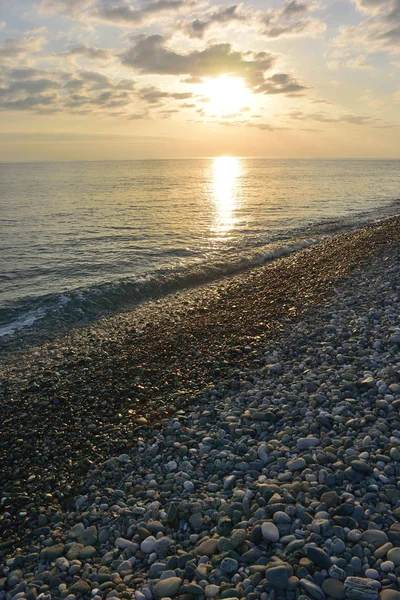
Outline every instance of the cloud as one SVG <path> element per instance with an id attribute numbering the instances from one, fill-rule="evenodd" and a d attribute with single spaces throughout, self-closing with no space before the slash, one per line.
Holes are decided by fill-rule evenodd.
<path id="1" fill-rule="evenodd" d="M 226 8 L 222 8 L 213 12 L 211 15 L 204 20 L 196 19 L 190 23 L 184 25 L 184 29 L 191 38 L 195 38 L 202 39 L 206 31 L 215 25 L 227 24 L 233 22 L 245 22 L 249 20 L 249 16 L 240 11 L 240 5 L 236 4 Z"/>
<path id="2" fill-rule="evenodd" d="M 81 71 L 77 73 L 72 73 L 59 70 L 52 72 L 27 68 L 25 69 L 11 69 L 5 73 L 3 79 L 8 82 L 0 88 L 0 110 L 32 110 L 38 112 L 70 112 L 111 114 L 112 109 L 117 108 L 128 110 L 130 106 L 135 100 L 135 84 L 133 80 L 124 79 L 115 81 L 103 74 L 95 71 Z"/>
<path id="3" fill-rule="evenodd" d="M 261 22 L 264 26 L 263 33 L 265 37 L 272 39 L 291 36 L 300 36 L 317 37 L 327 29 L 326 24 L 315 18 L 309 17 L 309 13 L 313 12 L 318 6 L 315 2 L 311 2 L 295 0 L 286 0 L 283 6 L 277 9 L 270 9 L 265 12 L 261 18 Z"/>
<path id="4" fill-rule="evenodd" d="M 277 73 L 266 79 L 264 82 L 256 91 L 266 94 L 276 94 L 297 95 L 304 92 L 307 88 L 297 82 L 295 78 L 289 74 L 281 73 Z"/>
<path id="5" fill-rule="evenodd" d="M 337 46 L 347 46 L 364 47 L 366 52 L 371 52 L 386 51 L 392 54 L 396 54 L 400 53 L 400 0 L 355 0 L 354 3 L 360 12 L 367 15 L 367 18 L 357 25 L 342 27 L 339 34 L 332 43 Z"/>
<path id="6" fill-rule="evenodd" d="M 42 70 L 28 67 L 26 68 L 15 68 L 8 71 L 8 77 L 12 79 L 31 79 L 37 77 L 41 77 L 45 71 Z"/>
<path id="7" fill-rule="evenodd" d="M 6 39 L 4 44 L 0 46 L 0 60 L 7 62 L 19 61 L 23 59 L 28 55 L 38 52 L 41 48 L 44 42 L 44 37 L 30 37 L 21 39 L 10 38 Z"/>
<path id="8" fill-rule="evenodd" d="M 109 49 L 99 48 L 91 46 L 85 44 L 81 44 L 75 46 L 64 52 L 59 55 L 61 56 L 82 57 L 86 59 L 93 60 L 106 60 L 112 57 L 112 53 Z"/>
<path id="9" fill-rule="evenodd" d="M 229 43 L 225 43 L 209 45 L 203 51 L 196 50 L 185 54 L 171 49 L 166 45 L 165 37 L 158 35 L 140 37 L 137 42 L 119 55 L 123 65 L 131 67 L 144 74 L 185 75 L 192 77 L 213 77 L 225 74 L 244 78 L 253 87 L 264 83 L 264 72 L 272 67 L 276 59 L 272 54 L 265 52 L 248 52 L 234 51 Z"/>
<path id="10" fill-rule="evenodd" d="M 39 109 L 51 105 L 56 99 L 56 95 L 40 95 L 35 96 L 27 96 L 23 98 L 14 100 L 4 100 L 0 105 L 1 110 L 26 110 Z"/>
<path id="11" fill-rule="evenodd" d="M 133 8 L 130 4 L 120 3 L 110 6 L 103 6 L 102 8 L 96 9 L 90 12 L 89 16 L 94 19 L 112 24 L 124 26 L 139 26 L 144 24 L 148 24 L 162 16 L 168 14 L 175 13 L 193 6 L 193 0 L 154 0 L 140 8 Z"/>
<path id="12" fill-rule="evenodd" d="M 162 100 L 169 99 L 182 100 L 186 100 L 194 97 L 194 94 L 187 92 L 172 92 L 164 91 L 159 88 L 155 86 L 149 86 L 143 88 L 139 90 L 138 94 L 141 100 L 149 104 L 159 104 Z"/>
<path id="13" fill-rule="evenodd" d="M 39 11 L 45 13 L 61 13 L 72 16 L 77 16 L 90 7 L 94 4 L 96 0 L 43 0 L 39 6 Z"/>
<path id="14" fill-rule="evenodd" d="M 382 127 L 384 123 L 381 119 L 347 113 L 340 115 L 331 115 L 325 112 L 305 113 L 301 111 L 293 111 L 284 116 L 286 116 L 292 119 L 307 121 L 309 120 L 324 123 L 345 123 L 353 125 L 362 126 Z"/>

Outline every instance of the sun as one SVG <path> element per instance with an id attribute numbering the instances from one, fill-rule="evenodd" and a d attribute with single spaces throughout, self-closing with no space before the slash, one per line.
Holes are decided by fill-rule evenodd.
<path id="1" fill-rule="evenodd" d="M 207 78 L 202 85 L 201 91 L 206 99 L 208 100 L 206 109 L 206 113 L 218 115 L 232 113 L 236 113 L 241 109 L 248 106 L 251 100 L 251 91 L 247 88 L 243 79 L 238 77 L 230 77 L 227 75 L 223 75 L 217 78 Z"/>

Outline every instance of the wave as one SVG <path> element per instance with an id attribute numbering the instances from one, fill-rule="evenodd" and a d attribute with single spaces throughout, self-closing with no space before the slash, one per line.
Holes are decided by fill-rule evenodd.
<path id="1" fill-rule="evenodd" d="M 261 246 L 253 239 L 250 246 L 240 248 L 230 247 L 216 259 L 209 257 L 197 262 L 173 268 L 165 268 L 138 275 L 70 291 L 40 296 L 28 296 L 21 300 L 7 303 L 0 311 L 0 339 L 3 344 L 15 337 L 19 338 L 25 334 L 32 339 L 50 338 L 73 327 L 87 325 L 100 318 L 132 309 L 143 301 L 158 299 L 168 294 L 209 282 L 250 269 L 311 246 L 325 238 L 346 230 L 353 229 L 377 220 L 371 213 L 365 213 L 355 219 L 332 218 L 327 220 L 305 224 L 298 228 L 293 226 L 285 232 L 276 232 L 275 241 Z M 400 200 L 396 200 L 393 205 L 398 204 Z M 387 214 L 379 219 L 388 218 Z"/>
<path id="2" fill-rule="evenodd" d="M 73 325 L 85 324 L 98 318 L 115 314 L 123 310 L 128 310 L 143 301 L 157 299 L 171 293 L 205 283 L 255 267 L 315 244 L 320 239 L 309 239 L 272 247 L 264 252 L 258 252 L 252 256 L 237 256 L 235 261 L 223 262 L 205 263 L 174 269 L 162 269 L 133 278 L 127 278 L 87 288 L 82 288 L 62 294 L 50 294 L 39 297 L 29 297 L 0 309 L 0 338 L 5 340 L 25 329 L 40 325 L 41 329 L 50 330 L 64 329 L 63 325 Z"/>

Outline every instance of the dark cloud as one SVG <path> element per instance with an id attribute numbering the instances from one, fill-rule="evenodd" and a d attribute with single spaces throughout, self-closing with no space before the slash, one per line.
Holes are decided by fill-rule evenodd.
<path id="1" fill-rule="evenodd" d="M 142 36 L 136 43 L 120 54 L 122 64 L 136 69 L 142 73 L 172 75 L 187 75 L 193 77 L 213 77 L 225 74 L 233 76 L 243 77 L 252 87 L 263 84 L 264 78 L 263 73 L 272 67 L 276 59 L 272 54 L 265 52 L 258 53 L 234 51 L 229 43 L 215 44 L 211 45 L 200 51 L 197 50 L 184 54 L 171 49 L 166 45 L 165 38 L 159 35 L 146 36 Z"/>
<path id="2" fill-rule="evenodd" d="M 170 13 L 174 13 L 182 9 L 190 7 L 194 4 L 192 0 L 155 0 L 139 8 L 133 8 L 130 4 L 118 3 L 111 6 L 107 6 L 91 11 L 89 17 L 108 23 L 126 26 L 136 26 L 148 23 L 162 15 Z"/>
<path id="3" fill-rule="evenodd" d="M 196 19 L 190 23 L 184 26 L 184 29 L 191 38 L 195 38 L 202 39 L 206 31 L 214 25 L 227 24 L 233 22 L 248 22 L 249 16 L 240 11 L 240 5 L 236 4 L 226 8 L 222 8 L 214 12 L 205 19 Z"/>
<path id="4" fill-rule="evenodd" d="M 299 84 L 295 78 L 289 74 L 281 73 L 276 73 L 269 78 L 265 79 L 264 83 L 256 90 L 259 92 L 272 95 L 276 94 L 297 95 L 304 92 L 307 88 L 303 85 Z"/>

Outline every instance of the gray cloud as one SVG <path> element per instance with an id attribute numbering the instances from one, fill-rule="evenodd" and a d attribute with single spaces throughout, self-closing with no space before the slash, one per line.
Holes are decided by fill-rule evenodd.
<path id="1" fill-rule="evenodd" d="M 276 94 L 297 95 L 304 92 L 307 88 L 303 85 L 299 84 L 295 78 L 289 74 L 281 73 L 276 73 L 269 78 L 265 79 L 264 83 L 256 91 L 267 94 Z"/>
<path id="2" fill-rule="evenodd" d="M 181 93 L 179 92 L 175 93 L 164 91 L 159 88 L 155 86 L 149 86 L 139 90 L 138 93 L 140 99 L 149 104 L 155 105 L 166 99 L 182 100 L 186 100 L 194 97 L 193 93 L 185 92 Z"/>
<path id="3" fill-rule="evenodd" d="M 105 60 L 111 58 L 112 54 L 110 50 L 86 45 L 87 44 L 82 44 L 74 46 L 65 52 L 61 53 L 61 56 L 79 56 L 91 60 Z"/>
<path id="4" fill-rule="evenodd" d="M 112 80 L 103 74 L 95 71 L 83 71 L 74 74 L 63 71 L 57 71 L 53 73 L 27 68 L 29 69 L 12 69 L 5 73 L 3 80 L 9 82 L 0 88 L 0 110 L 33 110 L 37 112 L 100 112 L 110 114 L 113 108 L 127 109 L 135 99 L 135 81 L 125 79 L 117 81 Z"/>
<path id="5" fill-rule="evenodd" d="M 13 100 L 7 100 L 3 101 L 0 105 L 0 109 L 5 110 L 28 110 L 37 109 L 51 105 L 56 99 L 56 95 L 39 95 L 35 96 L 27 96 L 24 98 Z"/>
<path id="6" fill-rule="evenodd" d="M 362 126 L 382 127 L 383 121 L 375 118 L 347 113 L 340 115 L 330 115 L 325 112 L 307 113 L 300 111 L 293 111 L 286 115 L 292 119 L 307 121 L 309 120 L 324 123 L 344 123 Z"/>
<path id="7" fill-rule="evenodd" d="M 354 3 L 360 12 L 367 14 L 368 18 L 357 25 L 342 27 L 340 33 L 334 41 L 334 45 L 342 47 L 345 46 L 354 46 L 359 48 L 363 46 L 366 52 L 371 52 L 386 51 L 393 54 L 400 54 L 400 0 L 355 0 Z"/>
<path id="8" fill-rule="evenodd" d="M 39 6 L 39 11 L 47 13 L 62 13 L 73 16 L 77 16 L 94 4 L 96 0 L 42 0 Z"/>
<path id="9" fill-rule="evenodd" d="M 216 76 L 224 74 L 242 77 L 253 87 L 261 85 L 264 81 L 263 73 L 272 67 L 276 59 L 271 53 L 263 52 L 258 53 L 234 51 L 230 44 L 224 43 L 211 45 L 200 51 L 196 50 L 188 53 L 182 54 L 167 47 L 163 36 L 157 35 L 147 36 L 143 36 L 133 45 L 120 54 L 122 65 L 129 66 L 143 73 L 178 75 L 187 75 L 193 77 L 199 77 Z"/>
<path id="10" fill-rule="evenodd" d="M 261 20 L 264 26 L 263 34 L 267 37 L 273 39 L 286 36 L 306 36 L 315 37 L 326 30 L 326 24 L 315 18 L 306 16 L 317 8 L 317 4 L 313 2 L 296 0 L 286 0 L 283 6 L 277 9 L 270 9 L 265 12 Z"/>
<path id="11" fill-rule="evenodd" d="M 21 39 L 10 38 L 6 39 L 4 44 L 0 46 L 0 60 L 7 62 L 12 62 L 15 60 L 21 60 L 27 56 L 39 51 L 44 43 L 44 39 L 40 37 L 30 37 Z"/>
<path id="12" fill-rule="evenodd" d="M 240 11 L 240 6 L 236 4 L 226 8 L 222 8 L 214 12 L 204 20 L 196 19 L 189 24 L 185 24 L 184 29 L 191 38 L 195 38 L 202 39 L 206 31 L 214 25 L 226 24 L 233 22 L 245 22 L 249 20 L 249 16 Z"/>
<path id="13" fill-rule="evenodd" d="M 31 79 L 42 76 L 44 72 L 43 70 L 28 67 L 26 68 L 15 68 L 8 71 L 8 77 L 12 79 Z"/>
<path id="14" fill-rule="evenodd" d="M 125 26 L 138 26 L 152 21 L 165 14 L 177 12 L 181 10 L 192 6 L 194 2 L 191 0 L 154 0 L 140 8 L 133 8 L 130 4 L 120 3 L 111 6 L 107 6 L 91 11 L 89 16 L 94 19 L 113 24 Z"/>

